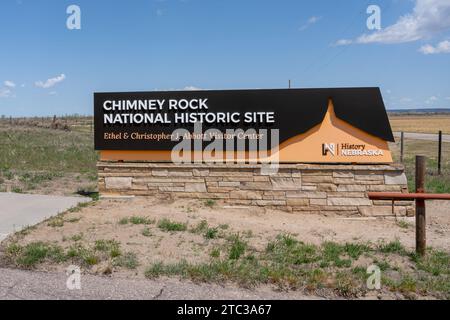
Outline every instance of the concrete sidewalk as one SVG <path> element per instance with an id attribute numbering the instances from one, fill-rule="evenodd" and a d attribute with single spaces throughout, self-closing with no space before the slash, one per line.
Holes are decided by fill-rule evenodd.
<path id="1" fill-rule="evenodd" d="M 34 225 L 46 219 L 56 215 L 68 209 L 77 205 L 78 203 L 90 201 L 90 198 L 78 197 L 49 196 L 43 195 L 34 195 L 10 193 L 0 193 L 0 241 L 1 241 L 13 232 L 19 231 L 25 227 Z"/>

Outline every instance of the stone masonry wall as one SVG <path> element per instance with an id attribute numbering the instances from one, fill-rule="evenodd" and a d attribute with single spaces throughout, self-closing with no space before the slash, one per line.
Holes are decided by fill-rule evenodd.
<path id="1" fill-rule="evenodd" d="M 277 173 L 272 175 L 262 174 L 261 165 L 224 164 L 212 164 L 178 165 L 169 163 L 135 162 L 131 163 L 113 162 L 98 162 L 99 182 L 99 190 L 102 196 L 113 195 L 128 195 L 151 196 L 169 195 L 173 197 L 196 199 L 216 199 L 228 205 L 251 206 L 260 206 L 285 210 L 294 212 L 332 213 L 347 216 L 386 216 L 393 215 L 392 201 L 372 201 L 368 199 L 367 192 L 374 191 L 407 192 L 407 182 L 402 165 L 357 165 L 281 164 Z M 413 202 L 405 201 L 397 201 L 394 208 L 395 216 L 413 215 Z"/>

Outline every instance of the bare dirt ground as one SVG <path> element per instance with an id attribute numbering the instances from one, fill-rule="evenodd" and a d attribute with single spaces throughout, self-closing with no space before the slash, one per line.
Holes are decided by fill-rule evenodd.
<path id="1" fill-rule="evenodd" d="M 325 241 L 332 241 L 340 243 L 351 242 L 389 242 L 397 239 L 407 248 L 413 251 L 415 244 L 414 218 L 373 218 L 350 218 L 312 214 L 294 214 L 260 208 L 214 206 L 210 207 L 199 201 L 175 201 L 137 197 L 124 200 L 101 200 L 77 212 L 69 212 L 64 217 L 63 226 L 55 226 L 51 223 L 45 222 L 33 229 L 19 242 L 23 245 L 38 241 L 57 243 L 66 248 L 73 245 L 75 238 L 77 243 L 88 244 L 101 239 L 115 240 L 120 243 L 122 250 L 135 252 L 140 259 L 138 268 L 134 270 L 120 270 L 120 275 L 142 277 L 146 266 L 157 261 L 174 262 L 184 259 L 194 263 L 208 260 L 209 252 L 222 240 L 208 241 L 201 235 L 191 232 L 164 232 L 153 223 L 165 218 L 175 221 L 186 223 L 192 229 L 204 220 L 211 226 L 227 227 L 224 233 L 239 233 L 249 241 L 250 246 L 257 250 L 263 250 L 269 241 L 282 233 L 292 234 L 297 239 L 304 242 L 319 245 Z M 450 252 L 450 202 L 431 202 L 427 202 L 427 244 L 434 248 Z M 145 226 L 141 224 L 120 224 L 121 219 L 134 216 L 147 217 L 153 224 Z M 148 229 L 148 234 L 142 235 L 144 229 Z M 43 265 L 44 270 L 50 267 Z M 100 265 L 93 269 L 104 267 Z"/>

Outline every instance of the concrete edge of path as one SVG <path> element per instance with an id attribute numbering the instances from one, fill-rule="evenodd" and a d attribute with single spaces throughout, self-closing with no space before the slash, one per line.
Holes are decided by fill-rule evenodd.
<path id="1" fill-rule="evenodd" d="M 27 227 L 35 225 L 50 218 L 68 210 L 82 203 L 91 201 L 90 198 L 79 196 L 65 196 L 43 195 L 8 193 L 0 193 L 0 241 L 4 240 L 8 235 L 22 230 Z"/>

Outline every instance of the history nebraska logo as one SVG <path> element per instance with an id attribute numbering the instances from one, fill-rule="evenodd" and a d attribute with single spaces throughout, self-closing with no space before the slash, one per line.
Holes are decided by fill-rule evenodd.
<path id="1" fill-rule="evenodd" d="M 323 144 L 322 145 L 322 154 L 323 156 L 327 156 L 329 153 L 331 156 L 335 156 L 336 154 L 336 144 L 332 143 L 325 143 Z"/>
<path id="2" fill-rule="evenodd" d="M 331 143 L 323 143 L 322 146 L 322 156 L 335 156 L 337 155 L 350 157 L 355 156 L 367 156 L 371 157 L 378 156 L 384 156 L 383 150 L 377 149 L 367 149 L 365 144 L 357 144 L 343 143 L 339 144 Z"/>

